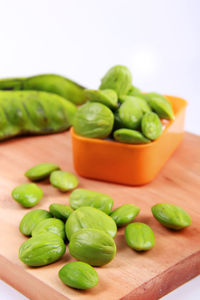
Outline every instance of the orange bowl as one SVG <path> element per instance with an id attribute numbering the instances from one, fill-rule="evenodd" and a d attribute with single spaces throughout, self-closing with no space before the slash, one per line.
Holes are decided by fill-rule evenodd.
<path id="1" fill-rule="evenodd" d="M 80 136 L 75 133 L 73 128 L 71 128 L 74 167 L 77 173 L 81 176 L 89 178 L 112 182 L 129 185 L 142 185 L 152 181 L 173 153 L 183 139 L 184 131 L 184 127 L 185 111 L 187 103 L 184 99 L 172 96 L 166 96 L 169 101 L 171 102 L 175 116 L 175 120 L 169 121 L 163 120 L 162 122 L 164 127 L 162 135 L 156 140 L 148 144 L 135 145 L 129 144 L 125 144 L 110 140 L 105 140 L 89 138 Z"/>

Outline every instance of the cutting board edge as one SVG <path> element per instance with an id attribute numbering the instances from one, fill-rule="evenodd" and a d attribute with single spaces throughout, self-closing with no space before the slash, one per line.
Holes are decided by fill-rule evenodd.
<path id="1" fill-rule="evenodd" d="M 0 278 L 2 280 L 17 290 L 25 296 L 32 300 L 38 300 L 38 295 L 37 291 L 39 291 L 39 294 L 42 300 L 72 300 L 61 294 L 56 290 L 44 282 L 33 276 L 24 270 L 24 269 L 17 265 L 11 262 L 6 258 L 1 255 L 0 256 L 0 271 L 1 269 Z"/>
<path id="2" fill-rule="evenodd" d="M 154 277 L 149 281 L 146 282 L 137 288 L 137 289 L 122 297 L 118 300 L 155 300 L 159 299 L 177 288 L 200 274 L 200 249 L 198 251 L 187 257 L 176 264 L 176 265 L 169 268 L 160 274 Z"/>

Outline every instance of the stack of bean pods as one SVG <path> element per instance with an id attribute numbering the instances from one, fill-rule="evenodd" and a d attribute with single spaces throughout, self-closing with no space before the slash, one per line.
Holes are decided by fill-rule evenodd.
<path id="1" fill-rule="evenodd" d="M 36 76 L 24 78 L 12 78 L 0 80 L 0 141 L 2 141 L 16 136 L 25 135 L 37 135 L 54 133 L 66 130 L 72 125 L 74 115 L 77 109 L 76 105 L 80 105 L 85 101 L 85 97 L 83 93 L 84 88 L 75 82 L 65 77 L 53 74 L 45 74 Z"/>

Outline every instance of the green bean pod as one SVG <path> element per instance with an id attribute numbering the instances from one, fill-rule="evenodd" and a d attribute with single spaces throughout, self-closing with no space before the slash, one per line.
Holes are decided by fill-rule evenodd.
<path id="1" fill-rule="evenodd" d="M 57 95 L 44 92 L 28 91 L 0 91 L 0 141 L 13 137 L 23 135 L 39 135 L 60 132 L 66 130 L 71 126 L 76 109 L 76 106 L 70 102 Z"/>
<path id="2" fill-rule="evenodd" d="M 36 76 L 20 78 L 8 78 L 0 80 L 0 90 L 30 90 L 43 91 L 47 92 L 54 93 L 64 98 L 77 105 L 84 103 L 85 99 L 83 92 L 84 91 L 84 87 L 69 79 L 65 77 L 59 75 L 53 74 L 41 74 Z"/>

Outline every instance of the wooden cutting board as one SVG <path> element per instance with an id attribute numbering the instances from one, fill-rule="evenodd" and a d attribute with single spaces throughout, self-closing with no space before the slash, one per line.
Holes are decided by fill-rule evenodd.
<path id="1" fill-rule="evenodd" d="M 80 187 L 107 193 L 113 197 L 115 207 L 125 203 L 132 203 L 140 207 L 141 211 L 136 221 L 144 222 L 153 228 L 156 238 L 156 243 L 153 249 L 144 253 L 137 253 L 126 245 L 124 237 L 124 228 L 120 229 L 116 238 L 117 254 L 112 262 L 101 268 L 96 268 L 99 276 L 99 284 L 93 289 L 86 291 L 77 291 L 66 286 L 59 280 L 57 273 L 64 264 L 74 260 L 69 254 L 68 248 L 63 258 L 59 262 L 40 268 L 30 268 L 24 265 L 18 258 L 18 247 L 27 239 L 18 231 L 18 224 L 25 213 L 30 210 L 23 208 L 11 198 L 11 190 L 18 184 L 26 183 L 27 179 L 23 175 L 26 170 L 36 164 L 43 162 L 52 162 L 58 164 L 62 169 L 74 172 L 72 160 L 71 138 L 69 132 L 48 136 L 24 138 L 20 138 L 5 142 L 0 145 L 0 249 L 0 271 L 2 279 L 31 299 L 53 300 L 57 299 L 90 300 L 115 300 L 119 299 L 130 300 L 147 300 L 159 298 L 200 273 L 200 137 L 187 133 L 185 135 L 184 141 L 153 182 L 141 187 L 131 187 L 85 179 L 80 177 Z M 168 202 L 176 204 L 187 210 L 192 218 L 192 225 L 180 232 L 173 232 L 163 227 L 152 217 L 151 206 L 159 202 Z M 49 205 L 55 202 L 68 204 L 69 193 L 60 193 L 46 181 L 39 184 L 44 189 L 44 197 L 41 202 L 36 208 L 48 209 Z"/>

